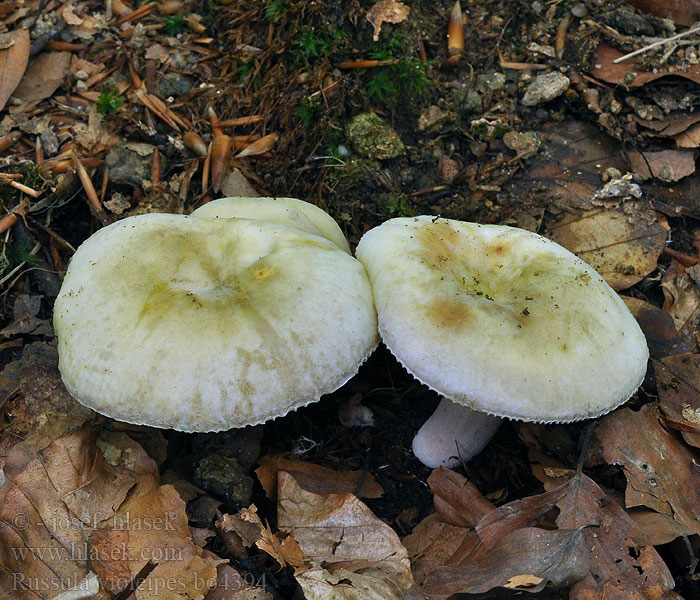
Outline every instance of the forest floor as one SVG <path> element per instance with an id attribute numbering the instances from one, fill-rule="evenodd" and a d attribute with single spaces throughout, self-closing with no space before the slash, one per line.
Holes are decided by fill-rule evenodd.
<path id="1" fill-rule="evenodd" d="M 700 19 L 698 3 L 641 1 L 463 0 L 458 15 L 452 2 L 287 0 L 166 0 L 134 6 L 118 0 L 0 0 L 0 198 L 2 205 L 0 391 L 0 597 L 48 600 L 77 586 L 85 598 L 147 598 L 160 585 L 158 598 L 290 598 L 301 589 L 307 598 L 444 598 L 459 592 L 485 598 L 516 598 L 533 591 L 542 598 L 699 598 L 700 594 L 700 353 L 700 175 L 695 170 L 700 130 L 700 32 L 666 42 Z M 557 425 L 506 421 L 483 452 L 454 471 L 427 469 L 412 454 L 411 440 L 440 398 L 409 375 L 382 345 L 347 385 L 316 403 L 263 425 L 220 433 L 192 434 L 127 425 L 79 408 L 61 385 L 51 311 L 74 249 L 101 227 L 128 216 L 154 212 L 188 213 L 218 196 L 293 196 L 320 206 L 339 222 L 353 249 L 366 231 L 393 217 L 425 215 L 521 227 L 554 239 L 592 265 L 623 298 L 646 334 L 652 360 L 644 384 L 624 407 L 602 418 L 589 438 L 590 421 Z M 165 519 L 172 514 L 183 516 L 173 530 L 118 527 L 115 518 Z M 345 427 L 338 416 L 360 403 L 373 411 L 373 426 Z M 357 121 L 369 113 L 376 115 L 371 134 L 357 134 Z M 86 552 L 40 555 L 36 549 L 82 547 Z M 616 63 L 616 58 L 640 48 L 642 53 Z"/>

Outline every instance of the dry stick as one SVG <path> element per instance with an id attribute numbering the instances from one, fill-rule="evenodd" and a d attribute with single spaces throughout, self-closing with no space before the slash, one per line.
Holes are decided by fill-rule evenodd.
<path id="1" fill-rule="evenodd" d="M 155 148 L 153 153 L 150 171 L 151 181 L 154 185 L 158 185 L 160 183 L 161 167 L 160 154 L 158 148 Z"/>
<path id="2" fill-rule="evenodd" d="M 0 234 L 5 232 L 12 227 L 19 221 L 19 217 L 15 213 L 11 213 L 0 219 Z"/>
<path id="3" fill-rule="evenodd" d="M 109 167 L 106 166 L 103 171 L 100 194 L 100 200 L 101 204 L 104 203 L 105 198 L 108 185 L 109 177 Z"/>
<path id="4" fill-rule="evenodd" d="M 140 7 L 116 20 L 112 25 L 114 27 L 118 27 L 123 24 L 130 21 L 134 20 L 139 19 L 148 15 L 155 10 L 157 4 L 153 3 L 149 3 L 143 5 Z"/>
<path id="5" fill-rule="evenodd" d="M 336 64 L 336 68 L 343 69 L 354 69 L 371 68 L 392 65 L 399 63 L 399 59 L 381 60 L 369 60 L 361 60 L 347 61 Z"/>
<path id="6" fill-rule="evenodd" d="M 663 253 L 666 254 L 679 261 L 683 266 L 688 267 L 694 266 L 700 263 L 700 259 L 691 255 L 676 250 L 669 247 L 664 247 Z"/>
<path id="7" fill-rule="evenodd" d="M 86 170 L 77 158 L 77 157 L 74 153 L 71 159 L 88 198 L 88 202 L 94 215 L 105 225 L 109 223 L 109 219 L 106 214 L 89 175 Z"/>
<path id="8" fill-rule="evenodd" d="M 617 64 L 630 58 L 646 52 L 649 50 L 695 33 L 700 31 L 700 26 L 698 26 L 679 34 L 656 42 L 655 42 L 623 56 L 613 60 L 613 63 Z"/>
<path id="9" fill-rule="evenodd" d="M 257 123 L 263 121 L 264 117 L 261 115 L 253 115 L 246 117 L 242 117 L 225 120 L 218 120 L 216 124 L 219 127 L 232 127 L 249 125 Z"/>
<path id="10" fill-rule="evenodd" d="M 563 55 L 568 29 L 573 20 L 573 15 L 569 11 L 561 21 L 557 29 L 555 40 L 555 50 L 557 58 L 561 59 Z"/>
<path id="11" fill-rule="evenodd" d="M 13 180 L 6 182 L 11 186 L 20 191 L 34 198 L 39 198 L 40 192 L 20 183 Z"/>

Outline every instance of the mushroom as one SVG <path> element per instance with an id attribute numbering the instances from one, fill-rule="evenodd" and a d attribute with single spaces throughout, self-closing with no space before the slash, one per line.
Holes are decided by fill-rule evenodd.
<path id="1" fill-rule="evenodd" d="M 602 415 L 628 400 L 644 379 L 648 354 L 644 335 L 621 299 L 590 266 L 556 243 L 530 232 L 505 226 L 484 225 L 425 216 L 392 219 L 364 234 L 355 253 L 369 273 L 378 314 L 380 336 L 389 349 L 412 375 L 445 398 L 414 439 L 413 452 L 428 467 L 453 466 L 479 452 L 494 433 L 501 417 L 538 422 L 569 422 Z"/>
<path id="2" fill-rule="evenodd" d="M 98 231 L 80 246 L 71 262 L 55 304 L 54 323 L 58 338 L 59 366 L 66 388 L 77 400 L 96 411 L 122 421 L 184 431 L 216 431 L 264 422 L 307 404 L 338 388 L 353 376 L 378 343 L 376 318 L 369 283 L 362 265 L 336 243 L 293 227 L 244 218 L 207 218 L 162 214 L 150 214 L 126 218 Z"/>
<path id="3" fill-rule="evenodd" d="M 225 218 L 240 217 L 276 223 L 296 228 L 308 233 L 324 237 L 350 254 L 350 248 L 345 236 L 334 219 L 327 213 L 320 208 L 310 203 L 295 198 L 249 197 L 228 197 L 212 201 L 193 211 L 192 216 L 210 218 Z"/>

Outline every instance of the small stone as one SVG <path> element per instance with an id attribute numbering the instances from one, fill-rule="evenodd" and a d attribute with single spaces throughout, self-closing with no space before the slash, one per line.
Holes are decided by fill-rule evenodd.
<path id="1" fill-rule="evenodd" d="M 516 151 L 518 157 L 524 159 L 530 158 L 536 155 L 541 145 L 541 141 L 537 133 L 532 131 L 524 132 L 509 131 L 504 135 L 503 140 L 506 146 L 512 150 Z"/>
<path id="2" fill-rule="evenodd" d="M 626 34 L 631 35 L 638 35 L 653 36 L 655 33 L 653 26 L 642 16 L 635 13 L 627 9 L 619 9 L 613 12 L 612 26 Z"/>
<path id="3" fill-rule="evenodd" d="M 106 158 L 106 165 L 109 169 L 109 179 L 114 182 L 119 183 L 130 184 L 140 188 L 143 181 L 151 178 L 150 172 L 151 168 L 152 156 L 155 147 L 147 144 L 131 144 L 128 146 L 122 142 L 117 142 L 111 149 Z"/>
<path id="4" fill-rule="evenodd" d="M 506 76 L 498 71 L 479 75 L 477 82 L 477 89 L 483 93 L 490 93 L 502 90 L 504 88 L 506 81 Z"/>
<path id="5" fill-rule="evenodd" d="M 475 90 L 469 90 L 463 100 L 462 107 L 467 114 L 480 113 L 483 109 L 483 100 L 480 94 Z"/>
<path id="6" fill-rule="evenodd" d="M 214 494 L 224 497 L 230 505 L 239 507 L 248 506 L 252 495 L 253 481 L 242 469 L 236 459 L 228 458 L 212 453 L 201 460 L 194 474 L 194 480 L 197 485 Z"/>
<path id="7" fill-rule="evenodd" d="M 439 159 L 438 166 L 438 170 L 443 183 L 448 184 L 446 185 L 452 184 L 455 179 L 460 172 L 460 164 L 455 160 L 444 155 Z"/>
<path id="8" fill-rule="evenodd" d="M 556 52 L 554 47 L 547 45 L 540 45 L 534 42 L 529 44 L 527 49 L 531 52 L 542 55 L 547 56 L 551 58 L 556 58 Z"/>
<path id="9" fill-rule="evenodd" d="M 419 131 L 425 131 L 434 128 L 436 128 L 454 119 L 454 116 L 448 111 L 442 109 L 437 106 L 432 105 L 420 115 L 418 122 L 418 127 Z"/>
<path id="10" fill-rule="evenodd" d="M 367 112 L 356 116 L 345 129 L 348 139 L 355 150 L 360 156 L 373 159 L 391 159 L 403 155 L 406 149 L 403 143 L 396 132 L 375 113 Z"/>
<path id="11" fill-rule="evenodd" d="M 55 133 L 51 127 L 47 127 L 40 135 L 41 143 L 45 156 L 54 156 L 58 152 L 59 146 L 59 141 Z"/>
<path id="12" fill-rule="evenodd" d="M 76 80 L 76 91 L 80 92 L 84 92 L 88 90 L 88 87 L 85 81 L 80 80 Z"/>
<path id="13" fill-rule="evenodd" d="M 522 99 L 523 106 L 534 106 L 545 103 L 563 94 L 569 88 L 570 82 L 569 78 L 557 71 L 538 75 L 532 83 L 528 87 Z"/>
<path id="14" fill-rule="evenodd" d="M 88 73 L 84 70 L 81 69 L 76 72 L 74 76 L 76 80 L 81 81 L 86 81 L 89 77 Z"/>

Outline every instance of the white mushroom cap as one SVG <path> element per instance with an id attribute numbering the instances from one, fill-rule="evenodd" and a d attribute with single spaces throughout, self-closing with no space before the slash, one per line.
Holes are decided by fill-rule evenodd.
<path id="1" fill-rule="evenodd" d="M 226 218 L 239 217 L 253 219 L 286 225 L 328 239 L 350 254 L 350 248 L 345 236 L 336 222 L 331 216 L 320 208 L 310 203 L 295 198 L 249 197 L 229 197 L 215 200 L 204 205 L 192 212 L 192 216 L 210 218 Z"/>
<path id="2" fill-rule="evenodd" d="M 59 366 L 67 389 L 77 400 L 101 413 L 128 422 L 189 431 L 215 431 L 263 422 L 315 401 L 347 382 L 377 345 L 377 324 L 368 279 L 361 264 L 329 240 L 281 225 L 246 219 L 210 219 L 158 214 L 129 217 L 99 231 L 82 244 L 72 259 L 54 309 L 54 323 L 59 343 Z"/>
<path id="3" fill-rule="evenodd" d="M 561 246 L 531 232 L 503 226 L 481 225 L 425 216 L 393 219 L 366 233 L 357 248 L 357 256 L 369 273 L 379 319 L 380 337 L 412 375 L 450 400 L 493 415 L 530 421 L 565 422 L 601 415 L 623 403 L 634 393 L 645 375 L 648 352 L 644 336 L 624 303 L 593 269 Z"/>

